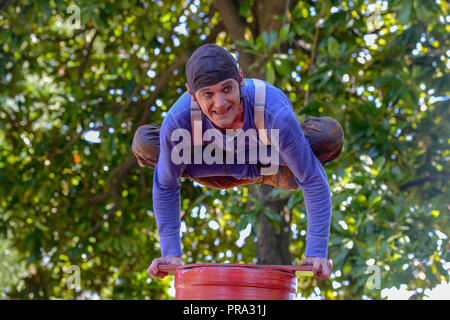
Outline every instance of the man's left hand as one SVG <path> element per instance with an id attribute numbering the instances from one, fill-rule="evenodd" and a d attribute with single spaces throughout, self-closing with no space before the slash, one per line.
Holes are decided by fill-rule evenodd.
<path id="1" fill-rule="evenodd" d="M 322 280 L 325 280 L 329 278 L 331 274 L 333 267 L 330 261 L 326 259 L 322 258 L 314 257 L 306 257 L 300 261 L 299 265 L 313 265 L 312 270 L 314 274 L 314 276 Z"/>

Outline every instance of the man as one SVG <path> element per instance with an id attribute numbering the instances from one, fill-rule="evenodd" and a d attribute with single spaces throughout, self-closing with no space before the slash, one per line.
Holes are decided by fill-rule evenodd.
<path id="1" fill-rule="evenodd" d="M 155 168 L 153 188 L 153 203 L 161 244 L 162 257 L 153 260 L 147 272 L 154 277 L 165 277 L 165 273 L 158 271 L 158 265 L 165 264 L 181 265 L 180 212 L 180 177 L 185 177 L 211 188 L 224 189 L 246 184 L 263 183 L 287 190 L 302 188 L 308 215 L 308 231 L 306 241 L 305 258 L 299 264 L 311 264 L 316 277 L 327 280 L 333 268 L 327 258 L 327 253 L 331 214 L 331 193 L 323 166 L 339 156 L 343 143 L 343 132 L 338 122 L 331 118 L 319 118 L 309 117 L 303 124 L 299 123 L 289 100 L 282 91 L 265 82 L 243 78 L 243 73 L 230 53 L 217 45 L 209 44 L 200 47 L 193 53 L 186 65 L 187 90 L 170 109 L 160 128 L 153 125 L 140 126 L 135 135 L 132 148 L 140 165 Z M 258 140 L 264 140 L 269 145 L 271 156 L 277 153 L 279 166 L 275 173 L 262 173 L 267 168 L 267 159 L 263 162 L 259 153 L 256 161 L 246 157 L 247 163 L 212 163 L 185 161 L 193 158 L 186 150 L 197 150 L 200 133 L 201 152 L 211 143 L 202 138 L 208 130 L 216 130 L 214 142 L 222 146 L 225 153 L 230 151 L 217 135 L 221 133 L 225 142 L 230 137 L 227 132 L 240 129 L 243 133 L 258 127 Z M 191 134 L 188 138 L 193 145 L 192 149 L 183 149 L 183 161 L 174 161 L 181 135 L 175 134 L 181 129 Z M 219 149 L 214 149 L 215 157 Z M 263 99 L 260 93 L 263 88 Z"/>

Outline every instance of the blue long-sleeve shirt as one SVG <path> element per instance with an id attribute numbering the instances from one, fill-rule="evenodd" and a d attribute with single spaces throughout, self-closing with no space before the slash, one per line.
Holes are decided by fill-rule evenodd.
<path id="1" fill-rule="evenodd" d="M 321 164 L 314 154 L 302 131 L 291 104 L 286 95 L 279 89 L 266 82 L 265 127 L 269 133 L 271 129 L 279 129 L 279 155 L 280 163 L 285 163 L 293 173 L 298 184 L 302 190 L 307 211 L 308 227 L 306 242 L 305 256 L 327 258 L 327 253 L 331 214 L 331 194 L 326 174 Z M 162 257 L 182 255 L 180 229 L 180 178 L 184 170 L 193 177 L 224 176 L 232 176 L 239 179 L 261 177 L 255 164 L 227 164 L 175 164 L 171 159 L 172 148 L 180 142 L 171 140 L 171 136 L 174 130 L 182 128 L 191 131 L 190 104 L 191 100 L 189 95 L 186 91 L 171 108 L 162 124 L 160 132 L 160 155 L 154 172 L 153 191 L 153 204 L 160 240 Z M 244 100 L 244 122 L 242 128 L 244 132 L 252 128 L 256 130 L 254 122 L 254 85 L 250 79 L 245 79 L 245 86 L 241 87 Z M 202 113 L 202 131 L 215 128 L 208 118 Z"/>

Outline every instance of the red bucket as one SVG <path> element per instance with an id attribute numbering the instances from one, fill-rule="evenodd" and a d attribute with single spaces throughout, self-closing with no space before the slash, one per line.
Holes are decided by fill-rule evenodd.
<path id="1" fill-rule="evenodd" d="M 193 264 L 177 268 L 175 275 L 176 300 L 293 300 L 297 290 L 297 279 L 294 271 L 292 271 L 272 266 L 240 264 Z"/>

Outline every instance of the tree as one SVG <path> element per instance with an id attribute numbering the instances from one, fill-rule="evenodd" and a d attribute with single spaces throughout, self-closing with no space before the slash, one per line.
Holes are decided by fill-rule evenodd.
<path id="1" fill-rule="evenodd" d="M 333 281 L 301 280 L 300 293 L 308 297 L 316 286 L 327 299 L 381 297 L 380 290 L 370 288 L 368 267 L 379 268 L 382 288 L 405 284 L 421 298 L 423 290 L 449 278 L 443 266 L 448 259 L 448 169 L 449 149 L 448 69 L 447 4 L 443 1 L 276 1 L 153 1 L 135 0 L 120 3 L 58 0 L 47 3 L 20 0 L 4 2 L 0 8 L 0 145 L 0 229 L 4 243 L 27 268 L 6 294 L 13 298 L 88 298 L 96 292 L 103 298 L 167 299 L 170 278 L 151 281 L 145 273 L 150 261 L 161 253 L 151 203 L 152 170 L 138 166 L 130 147 L 135 129 L 145 123 L 160 124 L 169 108 L 185 89 L 184 65 L 195 48 L 204 43 L 215 42 L 236 53 L 247 76 L 264 78 L 286 92 L 301 122 L 308 116 L 332 116 L 342 124 L 345 134 L 344 150 L 339 159 L 325 167 L 334 197 L 329 254 L 335 265 Z M 301 191 L 289 192 L 265 186 L 250 186 L 227 190 L 211 190 L 184 179 L 181 195 L 184 255 L 186 262 L 298 263 L 304 251 L 307 218 Z M 75 290 L 67 287 L 70 265 L 81 267 L 81 287 Z M 98 132 L 100 143 L 93 143 Z"/>

